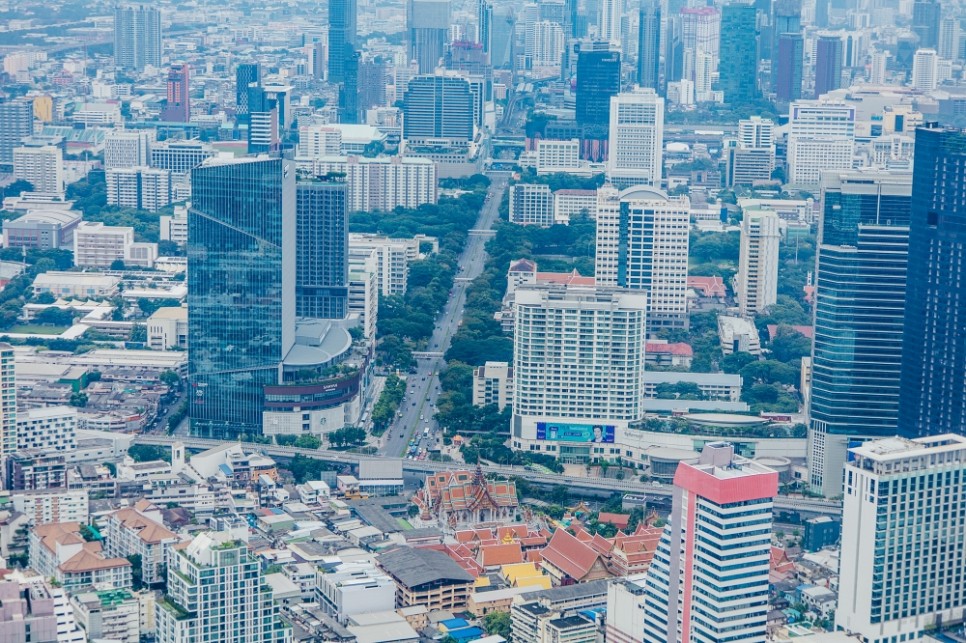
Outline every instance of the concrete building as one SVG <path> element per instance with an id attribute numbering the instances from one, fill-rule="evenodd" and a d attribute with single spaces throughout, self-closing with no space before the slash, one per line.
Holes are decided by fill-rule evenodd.
<path id="1" fill-rule="evenodd" d="M 393 610 L 395 608 L 396 586 L 392 579 L 370 562 L 361 561 L 352 563 L 344 563 L 335 570 L 327 573 L 318 572 L 316 576 L 316 593 L 324 611 L 344 624 L 356 615 Z"/>
<path id="2" fill-rule="evenodd" d="M 172 177 L 170 170 L 142 166 L 113 168 L 105 171 L 107 179 L 107 204 L 121 207 L 132 208 L 154 212 L 170 204 L 173 199 Z"/>
<path id="3" fill-rule="evenodd" d="M 643 640 L 644 633 L 645 585 L 646 575 L 640 574 L 612 582 L 608 584 L 607 606 L 605 624 L 605 637 L 607 641 L 618 643 L 637 643 Z"/>
<path id="4" fill-rule="evenodd" d="M 763 643 L 766 639 L 766 619 L 769 608 L 769 577 L 773 499 L 778 491 L 778 473 L 757 463 L 735 455 L 734 445 L 718 442 L 705 445 L 697 464 L 680 463 L 674 478 L 672 512 L 645 580 L 644 621 L 644 642 L 737 640 Z"/>
<path id="5" fill-rule="evenodd" d="M 53 249 L 72 249 L 74 232 L 82 219 L 82 213 L 67 209 L 60 210 L 44 209 L 42 210 L 31 210 L 16 219 L 3 221 L 3 247 L 8 248 L 20 248 L 44 250 Z"/>
<path id="6" fill-rule="evenodd" d="M 663 159 L 664 100 L 653 89 L 636 87 L 629 91 L 623 92 L 611 98 L 608 144 L 607 180 L 619 189 L 640 185 L 661 186 Z"/>
<path id="7" fill-rule="evenodd" d="M 13 153 L 14 149 L 22 146 L 24 138 L 32 135 L 34 122 L 33 103 L 29 98 L 19 98 L 12 100 L 0 101 L 0 164 L 9 165 L 13 163 L 14 159 Z"/>
<path id="8" fill-rule="evenodd" d="M 82 524 L 87 524 L 89 520 L 89 494 L 87 489 L 58 489 L 15 493 L 9 496 L 15 510 L 28 516 L 28 526 L 48 523 L 75 522 Z"/>
<path id="9" fill-rule="evenodd" d="M 109 297 L 116 293 L 121 279 L 116 276 L 106 274 L 51 271 L 36 276 L 32 287 L 35 294 L 47 292 L 57 297 L 85 299 L 91 297 Z"/>
<path id="10" fill-rule="evenodd" d="M 760 314 L 777 302 L 778 268 L 781 237 L 779 216 L 775 212 L 764 209 L 745 209 L 741 224 L 739 267 L 735 277 L 735 292 L 739 307 L 739 313 L 743 318 Z"/>
<path id="11" fill-rule="evenodd" d="M 550 286 L 519 286 L 514 292 L 514 348 L 511 444 L 514 449 L 547 452 L 565 462 L 583 463 L 619 451 L 614 445 L 630 423 L 642 419 L 643 412 L 647 293 L 609 288 Z"/>
<path id="12" fill-rule="evenodd" d="M 29 555 L 30 567 L 44 578 L 53 578 L 69 592 L 85 589 L 104 583 L 119 589 L 131 587 L 131 564 L 126 558 L 110 558 L 101 551 L 101 544 L 95 541 L 87 542 L 80 534 L 80 523 L 62 522 L 35 526 L 29 533 Z"/>
<path id="13" fill-rule="evenodd" d="M 925 93 L 935 90 L 940 81 L 939 62 L 939 57 L 935 49 L 920 49 L 915 52 L 913 59 L 912 76 L 911 82 L 913 89 Z"/>
<path id="14" fill-rule="evenodd" d="M 48 452 L 70 451 L 76 448 L 77 411 L 74 407 L 62 406 L 52 406 L 27 409 L 19 412 L 17 416 L 17 450 L 28 449 L 41 449 Z"/>
<path id="15" fill-rule="evenodd" d="M 883 438 L 851 449 L 845 470 L 839 598 L 835 615 L 836 627 L 858 634 L 869 643 L 930 640 L 926 633 L 939 625 L 958 621 L 966 604 L 966 588 L 961 571 L 966 567 L 966 551 L 957 535 L 966 532 L 966 497 L 962 492 L 966 479 L 966 438 L 960 435 L 944 434 L 926 438 Z"/>
<path id="16" fill-rule="evenodd" d="M 157 68 L 161 65 L 162 42 L 161 11 L 156 7 L 138 4 L 125 5 L 120 4 L 115 7 L 114 16 L 114 61 L 117 68 L 141 72 L 148 66 Z"/>
<path id="17" fill-rule="evenodd" d="M 580 172 L 580 143 L 578 139 L 564 140 L 539 139 L 536 146 L 536 169 L 538 174 L 548 174 L 574 172 Z"/>
<path id="18" fill-rule="evenodd" d="M 478 367 L 474 370 L 473 387 L 473 405 L 478 406 L 483 406 L 494 404 L 502 411 L 512 401 L 513 393 L 513 368 L 506 362 L 487 361 L 484 366 Z"/>
<path id="19" fill-rule="evenodd" d="M 566 189 L 554 191 L 553 210 L 553 220 L 555 224 L 569 224 L 571 218 L 578 215 L 585 215 L 592 219 L 596 218 L 597 210 L 597 195 L 596 190 Z"/>
<path id="20" fill-rule="evenodd" d="M 348 308 L 350 315 L 357 315 L 365 336 L 369 341 L 374 341 L 378 314 L 379 286 L 379 280 L 378 259 L 376 251 L 371 249 L 360 249 L 353 252 L 350 246 L 350 251 L 348 259 L 349 265 L 348 288 Z"/>
<path id="21" fill-rule="evenodd" d="M 464 608 L 475 579 L 447 555 L 436 550 L 405 547 L 398 547 L 379 555 L 377 563 L 392 579 L 396 586 L 396 605 L 400 607 L 423 605 L 430 610 L 459 610 Z"/>
<path id="22" fill-rule="evenodd" d="M 515 184 L 510 186 L 509 193 L 509 220 L 514 223 L 525 225 L 535 225 L 543 227 L 548 227 L 554 223 L 554 195 L 546 184 Z"/>
<path id="23" fill-rule="evenodd" d="M 371 158 L 352 156 L 323 156 L 315 158 L 297 158 L 297 165 L 316 174 L 344 173 L 347 190 L 347 208 L 348 212 L 367 211 L 390 211 L 397 207 L 415 208 L 424 203 L 437 203 L 437 165 L 429 159 L 414 157 L 394 157 L 382 156 Z"/>
<path id="24" fill-rule="evenodd" d="M 18 449 L 18 433 L 16 387 L 16 374 L 15 369 L 16 361 L 14 349 L 10 344 L 0 343 L 0 459 L 11 454 Z"/>
<path id="25" fill-rule="evenodd" d="M 104 166 L 105 170 L 143 166 L 148 166 L 150 158 L 150 151 L 156 143 L 156 130 L 123 130 L 119 129 L 109 132 L 104 139 Z M 109 193 L 112 187 L 110 176 L 106 174 L 105 179 Z"/>
<path id="26" fill-rule="evenodd" d="M 738 136 L 727 148 L 727 185 L 732 186 L 751 186 L 760 181 L 769 181 L 775 166 L 775 152 L 773 134 L 774 122 L 755 116 L 748 119 L 739 120 Z"/>
<path id="27" fill-rule="evenodd" d="M 820 186 L 821 172 L 831 170 L 848 170 L 852 168 L 855 140 L 856 106 L 848 104 L 819 101 L 795 101 L 790 106 L 787 145 L 788 183 L 798 188 L 816 190 Z"/>
<path id="28" fill-rule="evenodd" d="M 159 238 L 163 241 L 171 241 L 183 247 L 187 244 L 188 230 L 188 220 L 187 213 L 190 206 L 190 202 L 183 205 L 175 205 L 172 215 L 161 215 L 160 220 Z"/>
<path id="29" fill-rule="evenodd" d="M 139 598 L 127 590 L 121 589 L 80 593 L 71 597 L 71 603 L 77 623 L 86 634 L 89 640 L 108 640 L 123 643 L 139 643 L 141 636 L 141 612 Z"/>
<path id="30" fill-rule="evenodd" d="M 377 264 L 377 273 L 380 292 L 383 296 L 387 296 L 405 293 L 408 276 L 409 264 L 420 257 L 420 238 L 403 239 L 391 238 L 372 234 L 352 233 L 348 235 L 350 252 L 354 252 L 370 250 L 375 252 Z"/>
<path id="31" fill-rule="evenodd" d="M 93 268 L 108 269 L 116 261 L 121 261 L 126 265 L 152 267 L 157 256 L 157 244 L 134 241 L 134 231 L 132 227 L 108 226 L 100 222 L 82 222 L 76 228 L 74 234 L 74 261 L 76 266 Z"/>
<path id="32" fill-rule="evenodd" d="M 164 583 L 163 573 L 170 554 L 169 548 L 180 541 L 178 536 L 164 526 L 160 508 L 146 500 L 141 500 L 132 507 L 124 508 L 111 513 L 107 518 L 104 536 L 107 555 L 121 557 L 139 556 L 141 561 L 141 580 L 148 586 Z"/>
<path id="33" fill-rule="evenodd" d="M 22 180 L 30 182 L 37 192 L 60 194 L 64 192 L 65 185 L 63 155 L 60 148 L 48 145 L 40 147 L 17 147 L 13 151 L 14 180 Z"/>
<path id="34" fill-rule="evenodd" d="M 759 334 L 754 324 L 744 318 L 718 315 L 718 331 L 721 350 L 724 355 L 729 355 L 739 352 L 745 352 L 755 355 L 761 355 L 761 347 Z"/>
<path id="35" fill-rule="evenodd" d="M 595 274 L 598 285 L 647 291 L 649 326 L 687 326 L 687 284 L 690 213 L 690 200 L 686 197 L 670 197 L 660 190 L 641 186 L 620 191 L 607 186 L 598 191 L 596 266 Z"/>
<path id="36" fill-rule="evenodd" d="M 265 582 L 257 560 L 252 555 L 244 542 L 235 539 L 227 532 L 206 532 L 196 536 L 187 548 L 174 550 L 169 562 L 167 593 L 164 599 L 157 603 L 156 617 L 158 643 L 213 643 L 229 640 L 239 643 L 281 643 L 291 639 L 291 628 L 278 618 L 278 609 Z"/>
<path id="37" fill-rule="evenodd" d="M 64 590 L 39 577 L 25 577 L 21 574 L 18 579 L 12 575 L 0 583 L 0 640 L 11 643 L 86 643 L 87 637 L 77 627 L 67 594 Z"/>
<path id="38" fill-rule="evenodd" d="M 174 348 L 187 349 L 187 335 L 188 311 L 186 307 L 163 307 L 158 309 L 147 319 L 147 347 L 153 350 L 169 350 Z"/>

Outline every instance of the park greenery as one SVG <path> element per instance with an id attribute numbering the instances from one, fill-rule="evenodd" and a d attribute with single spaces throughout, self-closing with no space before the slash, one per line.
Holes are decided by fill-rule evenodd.
<path id="1" fill-rule="evenodd" d="M 386 379 L 384 386 L 379 398 L 373 408 L 372 415 L 372 433 L 378 436 L 382 435 L 391 423 L 404 399 L 407 383 L 395 374 L 390 374 Z"/>

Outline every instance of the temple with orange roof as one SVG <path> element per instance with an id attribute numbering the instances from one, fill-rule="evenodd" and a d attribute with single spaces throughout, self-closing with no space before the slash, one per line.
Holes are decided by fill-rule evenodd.
<path id="1" fill-rule="evenodd" d="M 463 470 L 441 472 L 427 476 L 424 487 L 415 494 L 412 501 L 419 508 L 421 517 L 425 520 L 436 519 L 440 525 L 454 529 L 462 526 L 495 525 L 513 520 L 519 508 L 515 482 L 510 480 L 502 481 L 487 481 L 479 465 L 475 471 Z"/>

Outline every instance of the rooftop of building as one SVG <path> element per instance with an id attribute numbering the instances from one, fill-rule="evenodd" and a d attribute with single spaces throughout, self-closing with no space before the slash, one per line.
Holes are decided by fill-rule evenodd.
<path id="1" fill-rule="evenodd" d="M 188 312 L 187 307 L 178 306 L 159 307 L 148 319 L 148 321 L 167 320 L 187 321 Z"/>
<path id="2" fill-rule="evenodd" d="M 409 588 L 414 588 L 435 582 L 472 583 L 474 578 L 445 554 L 432 549 L 401 547 L 380 554 L 378 561 L 381 567 L 398 581 Z"/>
<path id="3" fill-rule="evenodd" d="M 942 434 L 934 436 L 910 439 L 897 436 L 867 442 L 861 446 L 850 449 L 851 453 L 860 457 L 883 462 L 899 460 L 909 457 L 920 456 L 928 454 L 961 451 L 966 452 L 966 436 L 954 434 Z"/>

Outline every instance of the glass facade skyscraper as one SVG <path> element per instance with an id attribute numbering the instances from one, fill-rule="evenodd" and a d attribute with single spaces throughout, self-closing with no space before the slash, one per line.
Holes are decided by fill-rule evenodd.
<path id="1" fill-rule="evenodd" d="M 611 97 L 621 92 L 621 52 L 613 48 L 606 42 L 581 43 L 577 52 L 576 106 L 575 115 L 577 123 L 583 127 L 602 128 L 606 134 L 606 129 L 609 125 Z"/>
<path id="2" fill-rule="evenodd" d="M 300 177 L 297 186 L 297 256 L 296 309 L 298 317 L 341 319 L 346 316 L 348 303 L 348 242 L 347 187 L 344 180 L 329 175 L 316 177 Z"/>
<path id="3" fill-rule="evenodd" d="M 654 89 L 660 93 L 660 54 L 661 10 L 660 3 L 655 0 L 646 0 L 642 3 L 639 13 L 639 30 L 637 72 L 637 82 L 642 87 Z"/>
<path id="4" fill-rule="evenodd" d="M 902 351 L 912 175 L 880 172 L 842 172 L 823 175 L 823 213 L 820 229 L 817 268 L 817 288 L 810 402 L 809 467 L 811 490 L 831 497 L 842 493 L 842 473 L 848 448 L 868 439 L 895 435 L 898 426 L 899 376 Z"/>
<path id="5" fill-rule="evenodd" d="M 942 127 L 933 123 L 916 130 L 912 209 L 909 248 L 909 271 L 906 304 L 899 415 L 899 430 L 908 436 L 966 432 L 966 131 Z"/>
<path id="6" fill-rule="evenodd" d="M 329 4 L 328 57 L 328 82 L 333 83 L 340 83 L 345 81 L 345 61 L 348 54 L 354 51 L 357 35 L 357 0 L 331 0 Z"/>
<path id="7" fill-rule="evenodd" d="M 281 362 L 295 341 L 296 179 L 292 161 L 259 157 L 224 161 L 212 159 L 192 171 L 192 201 L 188 219 L 188 270 L 189 344 L 188 355 L 189 409 L 193 433 L 202 437 L 230 438 L 261 432 L 264 385 L 278 383 Z"/>
<path id="8" fill-rule="evenodd" d="M 726 104 L 745 103 L 755 100 L 758 96 L 757 77 L 758 54 L 757 21 L 755 5 L 735 3 L 722 7 L 719 73 L 720 84 Z"/>

